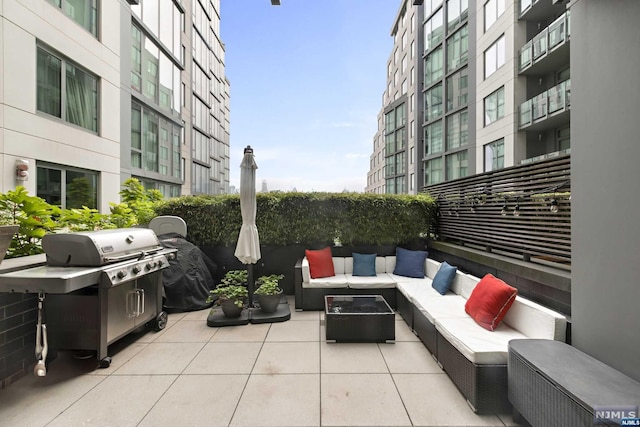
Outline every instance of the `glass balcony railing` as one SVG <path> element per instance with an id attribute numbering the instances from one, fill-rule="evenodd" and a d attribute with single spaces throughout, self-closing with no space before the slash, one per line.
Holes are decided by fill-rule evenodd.
<path id="1" fill-rule="evenodd" d="M 558 85 L 522 103 L 519 108 L 519 127 L 522 128 L 545 118 L 549 115 L 564 110 L 570 106 L 570 80 L 566 80 Z"/>
<path id="2" fill-rule="evenodd" d="M 542 58 L 549 52 L 569 39 L 570 33 L 570 10 L 559 17 L 550 25 L 538 34 L 521 48 L 519 53 L 520 61 L 520 71 L 524 70 Z"/>

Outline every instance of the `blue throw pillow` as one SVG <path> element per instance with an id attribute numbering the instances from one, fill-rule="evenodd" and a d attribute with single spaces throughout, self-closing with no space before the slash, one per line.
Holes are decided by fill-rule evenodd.
<path id="1" fill-rule="evenodd" d="M 353 253 L 353 276 L 376 276 L 376 271 L 375 267 L 376 259 L 376 254 L 367 254 Z"/>
<path id="2" fill-rule="evenodd" d="M 423 251 L 413 251 L 398 247 L 396 250 L 396 265 L 393 274 L 403 276 L 415 278 L 425 278 L 425 261 L 429 252 Z"/>
<path id="3" fill-rule="evenodd" d="M 439 269 L 434 278 L 432 282 L 432 287 L 441 294 L 444 295 L 448 292 L 455 277 L 457 271 L 457 267 L 451 266 L 446 262 L 442 262 Z"/>

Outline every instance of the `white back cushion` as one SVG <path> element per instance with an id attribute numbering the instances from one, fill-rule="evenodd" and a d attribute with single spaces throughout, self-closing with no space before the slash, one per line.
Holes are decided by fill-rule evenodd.
<path id="1" fill-rule="evenodd" d="M 394 269 L 395 269 L 396 257 L 394 256 L 386 256 L 385 258 L 385 262 L 386 266 L 385 268 L 387 273 L 393 273 Z"/>
<path id="2" fill-rule="evenodd" d="M 549 339 L 557 340 L 562 342 L 566 341 L 566 317 L 561 314 L 547 308 L 525 298 L 517 296 L 514 302 L 503 319 L 503 322 L 527 336 L 528 338 Z"/>
<path id="3" fill-rule="evenodd" d="M 429 278 L 433 279 L 438 271 L 441 263 L 432 259 L 428 258 L 425 261 L 425 270 L 426 274 Z"/>
<path id="4" fill-rule="evenodd" d="M 343 257 L 332 257 L 333 262 L 334 266 L 334 272 L 336 275 L 339 274 L 345 274 L 346 272 L 346 267 L 345 258 Z M 351 260 L 351 273 L 353 268 L 352 262 L 352 258 L 348 258 Z"/>
<path id="5" fill-rule="evenodd" d="M 462 296 L 466 299 L 468 299 L 477 283 L 479 282 L 479 278 L 471 275 L 466 274 L 458 270 L 454 279 L 451 286 L 451 290 L 455 293 Z"/>
<path id="6" fill-rule="evenodd" d="M 384 257 L 377 256 L 375 262 L 375 267 L 376 273 L 392 273 L 392 271 L 388 271 L 387 269 L 386 258 Z"/>

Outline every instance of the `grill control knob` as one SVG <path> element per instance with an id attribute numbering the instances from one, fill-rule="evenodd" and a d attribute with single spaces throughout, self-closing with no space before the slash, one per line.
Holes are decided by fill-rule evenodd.
<path id="1" fill-rule="evenodd" d="M 163 260 L 158 260 L 157 264 L 159 268 L 160 267 L 163 265 Z"/>
<path id="2" fill-rule="evenodd" d="M 150 271 L 153 267 L 152 263 L 148 262 L 150 263 L 146 263 L 145 268 L 146 271 Z"/>
<path id="3" fill-rule="evenodd" d="M 122 279 L 127 276 L 127 272 L 123 270 L 119 270 L 116 275 L 118 279 Z"/>
<path id="4" fill-rule="evenodd" d="M 134 274 L 138 274 L 141 270 L 140 266 L 136 265 L 134 267 L 133 265 L 132 271 Z"/>

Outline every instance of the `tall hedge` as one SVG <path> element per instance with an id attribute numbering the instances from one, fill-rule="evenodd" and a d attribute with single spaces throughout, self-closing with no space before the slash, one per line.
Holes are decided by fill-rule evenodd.
<path id="1" fill-rule="evenodd" d="M 435 200 L 427 195 L 383 195 L 352 193 L 288 193 L 257 193 L 257 211 L 256 222 L 260 237 L 261 244 L 281 246 L 331 244 L 337 238 L 344 245 L 395 245 L 410 242 L 425 236 L 435 218 Z M 157 215 L 174 215 L 182 217 L 187 223 L 189 240 L 199 246 L 230 246 L 236 243 L 242 221 L 239 195 L 222 195 L 218 196 L 185 196 L 161 202 L 156 208 Z"/>

